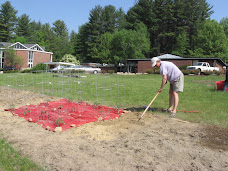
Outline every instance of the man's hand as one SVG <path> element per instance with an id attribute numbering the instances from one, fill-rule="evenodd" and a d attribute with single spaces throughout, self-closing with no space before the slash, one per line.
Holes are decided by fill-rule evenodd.
<path id="1" fill-rule="evenodd" d="M 158 91 L 160 94 L 162 90 L 162 89 L 161 87 Z"/>

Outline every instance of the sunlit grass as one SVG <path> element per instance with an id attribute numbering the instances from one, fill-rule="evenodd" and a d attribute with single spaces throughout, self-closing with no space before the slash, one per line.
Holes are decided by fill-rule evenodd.
<path id="1" fill-rule="evenodd" d="M 76 77 L 65 77 L 64 74 L 55 76 L 49 73 L 40 73 L 38 74 L 4 74 L 0 75 L 1 80 L 0 85 L 33 91 L 52 96 L 65 97 L 77 101 L 88 101 L 101 104 L 124 108 L 141 108 L 145 105 L 148 105 L 155 95 L 160 87 L 161 83 L 161 75 L 128 75 L 106 74 L 76 74 L 83 77 L 74 78 Z M 185 76 L 185 85 L 184 92 L 179 94 L 180 100 L 178 110 L 193 111 L 198 111 L 201 113 L 190 113 L 178 112 L 177 117 L 187 120 L 197 122 L 201 122 L 224 126 L 228 126 L 228 111 L 227 104 L 228 98 L 227 93 L 217 91 L 215 81 L 224 80 L 224 76 L 214 76 Z M 156 108 L 162 108 L 166 109 L 168 106 L 168 100 L 169 85 L 168 83 L 153 103 L 151 107 Z"/>
<path id="2" fill-rule="evenodd" d="M 20 170 L 24 171 L 31 170 L 36 171 L 45 170 L 27 158 L 20 155 L 20 153 L 15 150 L 14 149 L 12 146 L 7 143 L 4 139 L 0 138 L 0 170 L 12 171 L 16 171 Z"/>

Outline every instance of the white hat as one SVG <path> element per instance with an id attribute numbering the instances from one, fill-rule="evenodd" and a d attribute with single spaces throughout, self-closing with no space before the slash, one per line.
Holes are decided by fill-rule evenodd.
<path id="1" fill-rule="evenodd" d="M 156 62 L 160 60 L 158 57 L 154 57 L 151 59 L 152 65 L 153 68 L 156 64 Z"/>

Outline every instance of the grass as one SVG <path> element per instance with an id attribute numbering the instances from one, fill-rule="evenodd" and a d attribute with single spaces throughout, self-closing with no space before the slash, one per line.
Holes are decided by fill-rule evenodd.
<path id="1" fill-rule="evenodd" d="M 95 102 L 93 104 L 101 104 L 123 108 L 136 108 L 140 109 L 143 105 L 148 105 L 155 95 L 160 87 L 161 83 L 161 76 L 157 74 L 141 75 L 127 75 L 105 74 L 83 74 L 79 73 L 76 75 L 85 76 L 80 78 L 70 77 L 66 77 L 62 74 L 57 75 L 57 77 L 49 73 L 41 73 L 37 74 L 0 74 L 0 85 L 33 91 L 48 95 L 69 98 L 70 100 Z M 227 93 L 216 90 L 215 81 L 224 80 L 224 75 L 216 76 L 212 75 L 210 76 L 185 76 L 185 85 L 184 92 L 179 94 L 180 101 L 179 103 L 178 110 L 193 111 L 200 111 L 200 113 L 188 113 L 178 112 L 177 117 L 189 121 L 206 123 L 223 126 L 228 126 L 228 109 L 227 104 L 228 98 Z M 156 108 L 168 108 L 168 97 L 169 85 L 168 83 L 153 103 L 151 107 Z"/>
<path id="2" fill-rule="evenodd" d="M 12 146 L 7 143 L 4 139 L 0 139 L 0 170 L 18 171 L 19 170 L 24 171 L 31 170 L 36 171 L 45 170 L 27 158 L 21 156 L 19 152 L 15 151 Z"/>

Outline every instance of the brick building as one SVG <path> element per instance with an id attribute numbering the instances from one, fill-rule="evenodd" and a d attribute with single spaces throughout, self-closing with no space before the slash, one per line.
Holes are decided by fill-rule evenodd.
<path id="1" fill-rule="evenodd" d="M 52 62 L 52 56 L 53 54 L 54 53 L 45 51 L 45 47 L 41 46 L 40 46 L 37 44 L 23 44 L 19 42 L 13 43 L 4 42 L 0 42 L 0 68 L 9 67 L 8 65 L 7 67 L 7 61 L 4 60 L 4 50 L 8 48 L 12 48 L 16 51 L 16 55 L 20 57 L 23 61 L 23 64 L 21 68 L 19 69 L 30 68 L 40 63 L 48 62 Z"/>
<path id="2" fill-rule="evenodd" d="M 184 65 L 188 65 L 189 66 L 194 64 L 198 62 L 207 62 L 211 65 L 209 66 L 218 67 L 219 67 L 219 69 L 222 73 L 224 70 L 224 66 L 226 66 L 226 65 L 221 59 L 216 57 L 202 58 L 185 58 L 178 56 L 167 54 L 165 54 L 157 57 L 164 61 L 168 61 L 172 62 L 178 66 L 179 67 Z M 148 59 L 128 59 L 127 62 L 127 66 L 128 72 L 143 73 L 145 73 L 147 69 L 151 69 L 151 58 L 146 58 Z"/>

